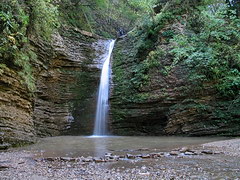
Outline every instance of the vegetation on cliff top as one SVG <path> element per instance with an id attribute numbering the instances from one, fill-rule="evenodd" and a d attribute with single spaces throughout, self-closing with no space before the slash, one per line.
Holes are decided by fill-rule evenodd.
<path id="1" fill-rule="evenodd" d="M 22 83 L 26 85 L 30 91 L 35 91 L 35 79 L 33 73 L 33 63 L 37 60 L 37 56 L 32 47 L 30 41 L 29 36 L 35 36 L 42 39 L 50 41 L 51 35 L 58 23 L 57 18 L 57 9 L 48 1 L 42 0 L 32 1 L 32 0 L 25 2 L 26 1 L 11 0 L 13 1 L 3 0 L 0 5 L 0 30 L 1 46 L 0 44 L 1 72 L 2 74 L 9 67 L 17 70 L 22 80 Z"/>
<path id="2" fill-rule="evenodd" d="M 149 11 L 149 6 L 153 0 L 149 1 L 145 0 L 141 1 L 135 0 L 120 0 L 116 1 L 112 0 L 96 0 L 90 1 L 82 0 L 62 0 L 54 2 L 59 6 L 60 16 L 61 22 L 67 26 L 71 26 L 97 34 L 104 37 L 111 38 L 115 38 L 118 30 L 122 29 L 126 32 L 130 30 L 134 27 L 142 15 L 147 11 Z"/>
<path id="3" fill-rule="evenodd" d="M 215 81 L 215 85 L 221 95 L 228 97 L 235 97 L 239 96 L 240 78 L 240 58 L 239 54 L 240 50 L 240 36 L 239 32 L 240 24 L 240 19 L 236 17 L 236 12 L 223 5 L 213 11 L 208 8 L 202 9 L 200 13 L 194 16 L 188 20 L 188 29 L 192 31 L 189 33 L 176 33 L 170 41 L 174 44 L 171 52 L 174 56 L 174 65 L 182 61 L 189 66 L 192 72 L 190 77 L 192 81 L 202 83 L 205 81 Z"/>

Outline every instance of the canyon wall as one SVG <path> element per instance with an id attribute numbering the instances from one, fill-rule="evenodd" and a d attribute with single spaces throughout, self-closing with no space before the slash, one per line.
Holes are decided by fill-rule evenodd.
<path id="1" fill-rule="evenodd" d="M 111 100 L 111 125 L 113 134 L 124 135 L 181 135 L 194 136 L 217 135 L 227 135 L 238 136 L 240 131 L 239 120 L 240 120 L 239 77 L 235 72 L 239 72 L 240 68 L 236 56 L 231 57 L 233 53 L 229 51 L 222 51 L 232 44 L 238 48 L 238 38 L 231 34 L 227 41 L 217 39 L 214 34 L 221 34 L 220 28 L 212 27 L 209 32 L 209 22 L 203 23 L 204 15 L 199 11 L 197 7 L 203 5 L 203 1 L 170 1 L 159 3 L 160 8 L 151 22 L 144 22 L 126 35 L 118 39 L 114 52 L 112 93 Z M 232 72 L 236 74 L 228 76 L 228 72 Z"/>
<path id="2" fill-rule="evenodd" d="M 38 40 L 32 40 L 32 44 L 39 57 L 38 64 L 35 64 L 36 90 L 33 95 L 29 91 L 21 82 L 20 78 L 16 70 L 8 68 L 8 71 L 4 71 L 1 77 L 1 119 L 0 124 L 2 149 L 8 146 L 34 142 L 37 137 L 55 136 L 62 134 L 92 134 L 95 112 L 95 104 L 96 94 L 100 73 L 100 65 L 102 62 L 95 56 L 103 54 L 105 40 L 100 40 L 99 37 L 88 32 L 83 31 L 76 29 L 65 29 L 64 37 L 58 33 L 54 34 L 52 46 Z"/>
<path id="3" fill-rule="evenodd" d="M 33 98 L 28 92 L 27 88 L 21 84 L 19 76 L 15 70 L 8 68 L 4 72 L 0 77 L 0 148 L 6 148 L 12 144 L 17 145 L 26 142 L 33 142 L 35 137 L 36 133 L 34 129 L 34 125 L 32 120 L 33 110 Z"/>
<path id="4" fill-rule="evenodd" d="M 120 12 L 126 8 L 125 2 L 119 1 L 112 3 L 108 1 L 84 1 L 84 3 L 79 1 L 65 1 L 61 0 L 51 1 L 41 0 L 37 1 L 31 0 L 27 1 L 15 0 L 13 1 L 3 0 L 0 6 L 0 37 L 2 41 L 0 51 L 0 149 L 35 142 L 37 137 L 41 137 L 61 135 L 65 134 L 69 135 L 88 135 L 92 134 L 95 115 L 96 98 L 101 66 L 98 66 L 103 63 L 99 58 L 104 53 L 106 41 L 104 39 L 116 36 L 120 27 L 126 30 L 131 28 L 132 24 L 132 19 Z M 113 11 L 116 6 L 121 7 L 120 11 Z M 128 7 L 127 13 L 131 14 L 135 13 Z M 118 16 L 119 13 L 125 16 Z"/>
<path id="5" fill-rule="evenodd" d="M 157 58 L 161 65 L 144 70 L 143 67 L 143 61 L 139 59 L 134 43 L 134 37 L 129 35 L 117 41 L 114 54 L 113 73 L 114 74 L 112 86 L 111 107 L 111 125 L 113 134 L 124 135 L 186 135 L 190 136 L 219 135 L 239 135 L 239 122 L 240 117 L 238 104 L 236 104 L 231 100 L 226 99 L 218 94 L 213 82 L 206 82 L 199 87 L 188 79 L 190 70 L 186 65 L 180 63 L 173 68 L 170 73 L 166 74 L 163 70 L 164 66 L 168 66 L 172 64 L 173 60 L 169 54 L 162 55 Z M 162 50 L 168 51 L 168 46 L 161 45 Z"/>

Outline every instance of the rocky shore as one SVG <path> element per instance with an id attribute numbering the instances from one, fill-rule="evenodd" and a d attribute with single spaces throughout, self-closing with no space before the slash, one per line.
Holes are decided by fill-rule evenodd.
<path id="1" fill-rule="evenodd" d="M 123 150 L 121 153 L 117 152 L 106 152 L 105 156 L 101 157 L 42 157 L 36 156 L 36 152 L 26 151 L 18 151 L 14 150 L 0 153 L 0 175 L 1 179 L 6 180 L 23 179 L 30 180 L 61 179 L 100 179 L 183 179 L 236 179 L 240 178 L 240 139 L 235 139 L 231 140 L 220 141 L 199 145 L 175 148 L 168 152 L 158 152 L 152 149 Z"/>

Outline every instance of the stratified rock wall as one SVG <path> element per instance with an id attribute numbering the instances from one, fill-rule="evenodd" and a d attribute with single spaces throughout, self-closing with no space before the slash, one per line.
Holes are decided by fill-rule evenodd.
<path id="1" fill-rule="evenodd" d="M 196 24 L 190 25 L 193 21 L 192 17 L 199 18 L 196 13 L 199 5 L 200 7 L 203 1 L 185 1 L 160 1 L 159 4 L 160 9 L 156 11 L 157 15 L 151 18 L 154 20 L 148 24 L 144 22 L 126 35 L 117 40 L 114 53 L 112 93 L 111 98 L 111 127 L 114 134 L 125 135 L 192 135 L 196 136 L 209 135 L 240 135 L 240 129 L 239 120 L 240 120 L 239 97 L 231 98 L 222 96 L 215 84 L 222 79 L 206 78 L 200 81 L 193 72 L 196 68 L 177 56 L 178 53 L 183 56 L 187 56 L 183 49 L 179 50 L 173 51 L 176 44 L 180 46 L 186 42 L 181 41 L 177 44 L 176 35 L 192 35 L 197 28 Z M 196 48 L 190 44 L 190 48 Z"/>
<path id="2" fill-rule="evenodd" d="M 170 66 L 173 62 L 173 58 L 169 52 L 170 44 L 163 41 L 155 45 L 158 48 L 164 53 L 154 58 L 157 60 L 157 65 L 149 66 L 152 60 L 148 61 L 144 60 L 144 56 L 147 60 L 147 57 L 143 54 L 150 50 L 146 50 L 139 55 L 140 50 L 137 46 L 141 37 L 136 37 L 131 34 L 117 41 L 114 53 L 112 93 L 111 98 L 111 126 L 113 134 L 124 135 L 184 135 L 193 136 L 216 135 L 239 135 L 240 129 L 239 123 L 240 115 L 238 104 L 223 97 L 219 96 L 213 82 L 206 82 L 200 85 L 196 85 L 198 82 L 189 81 L 189 76 L 190 70 L 184 63 L 179 63 L 173 67 L 167 74 L 164 68 Z M 159 39 L 162 37 L 159 34 Z"/>
<path id="3" fill-rule="evenodd" d="M 4 144 L 3 147 L 6 147 L 11 144 L 16 145 L 21 144 L 25 142 L 33 142 L 36 134 L 34 128 L 32 119 L 33 109 L 33 98 L 29 94 L 27 88 L 23 86 L 20 82 L 20 78 L 16 71 L 12 69 L 7 68 L 4 72 L 0 77 L 0 143 L 10 143 L 8 144 Z"/>
<path id="4" fill-rule="evenodd" d="M 168 119 L 169 108 L 186 98 L 188 96 L 182 92 L 184 92 L 188 85 L 186 78 L 186 68 L 183 66 L 176 67 L 169 75 L 164 75 L 159 69 L 155 68 L 150 69 L 148 72 L 142 74 L 141 77 L 145 74 L 149 76 L 149 81 L 145 84 L 140 80 L 135 78 L 135 70 L 140 62 L 136 56 L 136 49 L 130 36 L 123 38 L 117 42 L 114 55 L 113 72 L 114 76 L 113 81 L 113 90 L 111 98 L 111 126 L 114 134 L 127 135 L 161 135 L 165 134 L 165 129 Z M 161 60 L 162 65 L 168 65 L 172 61 L 166 57 Z M 136 87 L 135 82 L 136 80 L 144 84 Z"/>
<path id="5" fill-rule="evenodd" d="M 63 132 L 69 134 L 90 134 L 92 133 L 95 110 L 95 97 L 100 70 L 96 66 L 99 62 L 94 62 L 96 51 L 94 44 L 99 40 L 90 33 L 84 32 L 77 30 L 69 30 L 64 32 L 65 36 L 55 35 L 53 47 L 54 51 L 54 55 L 49 61 L 48 67 L 39 73 L 37 83 L 37 95 L 35 99 L 34 118 L 34 123 L 36 131 L 39 136 L 52 136 L 59 135 Z"/>
<path id="6" fill-rule="evenodd" d="M 47 44 L 38 39 L 32 38 L 33 47 L 38 56 L 38 60 L 34 66 L 34 71 L 36 82 L 36 92 L 32 93 L 21 82 L 17 69 L 12 69 L 6 68 L 0 79 L 0 119 L 0 143 L 3 149 L 8 146 L 34 142 L 37 137 L 55 136 L 62 134 L 92 134 L 93 125 L 94 121 L 96 93 L 100 74 L 100 66 L 101 62 L 95 56 L 102 54 L 104 50 L 104 40 L 100 41 L 98 37 L 90 33 L 76 29 L 65 29 L 64 36 L 57 33 L 54 36 L 52 45 Z"/>

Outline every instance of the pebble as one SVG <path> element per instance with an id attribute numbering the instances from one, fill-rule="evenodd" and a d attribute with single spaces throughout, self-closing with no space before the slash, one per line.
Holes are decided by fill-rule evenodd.
<path id="1" fill-rule="evenodd" d="M 187 151 L 189 151 L 189 148 L 187 147 L 181 147 L 183 148 L 179 149 L 179 152 L 184 153 Z"/>
<path id="2" fill-rule="evenodd" d="M 1 179 L 80 179 L 95 179 L 93 180 L 112 179 L 156 179 L 208 179 L 220 178 L 233 179 L 239 176 L 239 164 L 238 157 L 234 158 L 223 155 L 224 156 L 219 156 L 203 155 L 208 153 L 217 154 L 217 151 L 202 149 L 197 150 L 187 150 L 182 153 L 180 151 L 181 149 L 176 150 L 183 158 L 176 156 L 177 161 L 173 160 L 167 156 L 163 158 L 159 159 L 156 155 L 162 156 L 164 154 L 169 156 L 169 152 L 161 153 L 157 153 L 153 152 L 139 155 L 132 154 L 130 155 L 135 156 L 137 160 L 130 160 L 117 163 L 95 163 L 76 161 L 73 163 L 69 161 L 64 161 L 59 158 L 49 158 L 55 162 L 47 161 L 45 158 L 39 161 L 39 157 L 33 164 L 31 158 L 37 157 L 30 154 L 25 154 L 20 152 L 8 153 L 0 153 L 0 173 Z M 81 157 L 73 159 L 89 159 L 93 162 L 100 159 L 104 159 L 104 157 L 93 157 L 89 156 L 88 158 Z M 111 162 L 121 157 L 125 157 L 127 155 L 117 155 L 111 154 Z M 138 161 L 137 157 L 144 156 L 155 159 L 153 160 L 149 160 L 147 159 L 142 161 Z M 201 156 L 194 156 L 184 157 L 185 154 L 198 154 L 204 152 Z M 219 160 L 215 163 L 214 161 L 209 161 L 209 159 L 213 160 L 217 158 Z M 24 162 L 26 162 L 18 166 L 18 163 Z M 218 166 L 220 161 L 221 159 L 221 166 Z M 192 163 L 188 163 L 190 159 Z"/>
<path id="3" fill-rule="evenodd" d="M 137 157 L 131 154 L 128 154 L 126 155 L 128 159 L 135 159 Z"/>
<path id="4" fill-rule="evenodd" d="M 141 158 L 147 159 L 145 158 L 150 158 L 150 154 L 142 154 Z"/>
<path id="5" fill-rule="evenodd" d="M 119 158 L 123 159 L 127 156 L 124 155 L 119 155 Z"/>
<path id="6" fill-rule="evenodd" d="M 113 155 L 115 156 L 112 156 L 114 160 L 119 160 L 120 158 L 121 157 L 117 155 Z"/>
<path id="7" fill-rule="evenodd" d="M 214 151 L 214 154 L 223 154 L 223 152 L 218 151 Z"/>
<path id="8" fill-rule="evenodd" d="M 150 176 L 150 173 L 148 172 L 146 173 L 139 173 L 139 175 L 146 176 Z"/>
<path id="9" fill-rule="evenodd" d="M 156 158 L 161 156 L 157 153 L 151 153 L 149 154 L 151 158 Z"/>
<path id="10" fill-rule="evenodd" d="M 112 156 L 113 154 L 109 152 L 105 153 L 105 156 Z"/>
<path id="11" fill-rule="evenodd" d="M 201 153 L 206 154 L 213 154 L 215 153 L 211 150 L 204 150 L 202 151 L 201 152 Z"/>
<path id="12" fill-rule="evenodd" d="M 82 161 L 85 162 L 93 162 L 93 159 L 91 158 L 83 158 Z"/>
<path id="13" fill-rule="evenodd" d="M 184 155 L 195 155 L 195 153 L 187 151 L 187 152 L 184 153 Z"/>
<path id="14" fill-rule="evenodd" d="M 96 157 L 92 159 L 94 160 L 93 161 L 97 163 L 105 162 L 107 161 L 101 158 Z"/>
<path id="15" fill-rule="evenodd" d="M 105 156 L 103 156 L 107 159 L 113 159 L 113 154 L 111 153 L 105 153 Z"/>
<path id="16" fill-rule="evenodd" d="M 66 157 L 60 157 L 60 160 L 64 161 L 68 161 L 71 162 L 76 161 L 76 158 Z"/>
<path id="17" fill-rule="evenodd" d="M 169 154 L 172 156 L 177 156 L 181 153 L 178 151 L 171 151 Z"/>
<path id="18" fill-rule="evenodd" d="M 149 151 L 149 148 L 140 148 L 135 151 Z"/>
<path id="19" fill-rule="evenodd" d="M 45 158 L 44 159 L 44 160 L 49 161 L 55 161 L 57 159 L 54 157 L 47 157 Z"/>
<path id="20" fill-rule="evenodd" d="M 0 170 L 3 169 L 11 168 L 11 165 L 10 164 L 0 163 Z"/>
<path id="21" fill-rule="evenodd" d="M 4 144 L 0 144 L 0 150 L 5 150 L 11 147 L 11 145 L 7 143 L 2 143 Z"/>

